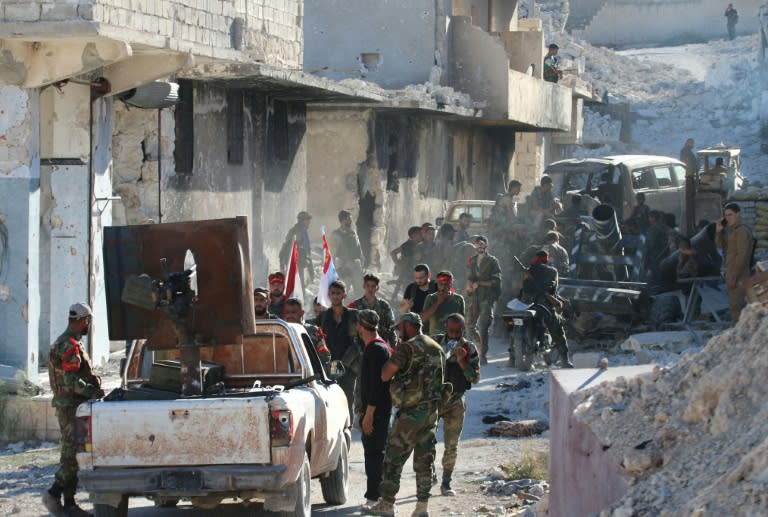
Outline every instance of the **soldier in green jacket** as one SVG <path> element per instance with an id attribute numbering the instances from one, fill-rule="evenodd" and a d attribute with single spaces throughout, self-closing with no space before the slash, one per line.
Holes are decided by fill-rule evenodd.
<path id="1" fill-rule="evenodd" d="M 431 337 L 441 346 L 446 356 L 445 381 L 451 384 L 452 388 L 450 392 L 443 397 L 439 406 L 438 416 L 443 422 L 445 448 L 442 460 L 443 473 L 441 487 L 442 496 L 455 496 L 456 492 L 451 487 L 452 474 L 456 463 L 458 447 L 466 411 L 465 391 L 480 380 L 480 364 L 478 352 L 473 342 L 464 338 L 465 322 L 463 315 L 455 313 L 448 315 L 445 319 L 445 333 Z"/>
<path id="2" fill-rule="evenodd" d="M 78 482 L 77 446 L 75 433 L 76 425 L 76 408 L 82 403 L 90 399 L 103 397 L 104 393 L 101 388 L 100 378 L 93 373 L 90 358 L 82 342 L 82 337 L 88 333 L 92 315 L 90 307 L 82 302 L 70 306 L 68 328 L 50 347 L 48 368 L 51 388 L 53 395 L 52 404 L 55 409 L 61 432 L 60 453 L 60 465 L 51 488 L 43 494 L 43 503 L 50 513 L 57 517 L 85 517 L 91 515 L 76 504 L 74 497 Z"/>
<path id="3" fill-rule="evenodd" d="M 493 319 L 493 307 L 501 293 L 502 279 L 501 270 L 498 260 L 493 256 L 487 253 L 488 239 L 480 234 L 471 238 L 477 253 L 468 260 L 467 266 L 468 272 L 467 277 L 468 313 L 470 326 L 478 333 L 480 340 L 480 364 L 487 364 L 487 359 L 489 335 L 489 329 Z"/>
<path id="4" fill-rule="evenodd" d="M 387 439 L 378 503 L 363 507 L 364 512 L 374 515 L 393 517 L 395 497 L 399 490 L 401 473 L 406 460 L 414 453 L 413 467 L 416 474 L 417 494 L 417 504 L 412 516 L 429 517 L 428 502 L 431 486 L 431 471 L 435 455 L 435 433 L 438 416 L 438 407 L 444 392 L 445 355 L 439 344 L 429 337 L 422 334 L 422 321 L 418 314 L 408 312 L 401 315 L 397 326 L 402 342 L 382 370 L 381 378 L 383 382 L 391 381 L 390 388 L 393 406 L 399 408 Z"/>

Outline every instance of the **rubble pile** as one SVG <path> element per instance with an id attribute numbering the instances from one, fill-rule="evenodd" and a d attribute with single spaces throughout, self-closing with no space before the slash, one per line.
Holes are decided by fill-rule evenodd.
<path id="1" fill-rule="evenodd" d="M 693 515 L 704 516 L 764 514 L 768 504 L 768 417 L 768 386 L 764 381 L 768 374 L 768 356 L 764 349 L 768 336 L 768 307 L 752 303 L 745 309 L 737 326 L 711 339 L 701 352 L 684 356 L 677 365 L 669 369 L 656 368 L 652 376 L 624 379 L 573 394 L 581 398 L 575 413 L 577 418 L 590 427 L 608 452 L 623 469 L 629 480 L 629 491 L 617 504 L 600 514 L 605 517 L 633 515 Z"/>

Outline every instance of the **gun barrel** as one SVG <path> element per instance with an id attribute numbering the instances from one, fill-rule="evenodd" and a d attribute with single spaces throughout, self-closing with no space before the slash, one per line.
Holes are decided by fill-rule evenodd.
<path id="1" fill-rule="evenodd" d="M 622 237 L 615 210 L 610 205 L 604 204 L 596 206 L 592 213 L 594 227 L 596 236 L 600 242 L 604 253 L 615 254 L 623 254 L 620 245 Z"/>

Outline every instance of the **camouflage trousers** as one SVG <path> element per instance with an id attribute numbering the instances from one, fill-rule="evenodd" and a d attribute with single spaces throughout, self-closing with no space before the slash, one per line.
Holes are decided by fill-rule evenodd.
<path id="1" fill-rule="evenodd" d="M 387 438 L 382 471 L 382 480 L 379 490 L 380 497 L 386 501 L 394 503 L 396 494 L 399 493 L 401 472 L 412 451 L 414 455 L 413 467 L 416 474 L 417 496 L 418 501 L 427 501 L 430 496 L 432 466 L 434 462 L 436 441 L 435 434 L 438 415 L 436 403 L 429 403 L 410 408 L 399 410 L 396 415 L 394 423 Z"/>
<path id="2" fill-rule="evenodd" d="M 55 474 L 55 480 L 63 488 L 62 493 L 65 499 L 73 497 L 76 491 L 78 480 L 78 465 L 76 457 L 76 439 L 75 435 L 76 425 L 76 412 L 77 406 L 70 406 L 56 407 L 55 409 L 61 433 L 60 448 L 60 463 L 59 468 Z"/>
<path id="3" fill-rule="evenodd" d="M 489 331 L 493 318 L 493 311 L 494 301 L 483 300 L 476 302 L 476 309 L 470 314 L 469 325 L 476 333 L 475 339 L 478 339 L 479 343 L 478 352 L 484 358 L 488 353 Z"/>
<path id="4" fill-rule="evenodd" d="M 463 393 L 459 396 L 453 396 L 445 403 L 440 405 L 438 413 L 438 417 L 443 420 L 444 451 L 442 461 L 443 471 L 453 472 L 457 460 L 458 446 L 463 426 L 466 407 L 465 397 Z"/>

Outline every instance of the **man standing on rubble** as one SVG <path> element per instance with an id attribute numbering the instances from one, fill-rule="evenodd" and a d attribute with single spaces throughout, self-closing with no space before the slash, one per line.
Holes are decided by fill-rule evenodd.
<path id="1" fill-rule="evenodd" d="M 472 384 L 476 384 L 480 378 L 480 368 L 479 355 L 474 343 L 464 337 L 465 321 L 463 315 L 455 313 L 448 315 L 445 319 L 445 333 L 433 337 L 446 354 L 445 381 L 451 384 L 453 391 L 444 395 L 439 405 L 438 418 L 443 420 L 444 440 L 445 447 L 442 462 L 443 471 L 442 475 L 441 492 L 443 496 L 455 496 L 456 493 L 451 486 L 452 476 L 457 457 L 459 443 L 466 411 L 465 391 L 470 389 Z"/>
<path id="2" fill-rule="evenodd" d="M 77 505 L 74 498 L 78 482 L 78 465 L 76 457 L 77 448 L 75 432 L 77 422 L 76 415 L 77 406 L 86 401 L 103 397 L 100 378 L 93 373 L 91 361 L 86 349 L 82 342 L 82 337 L 88 333 L 93 313 L 87 304 L 78 303 L 70 306 L 67 330 L 50 346 L 48 367 L 51 387 L 53 394 L 52 404 L 55 409 L 61 432 L 60 453 L 60 463 L 53 485 L 43 494 L 43 503 L 48 511 L 56 517 L 87 517 L 91 515 Z"/>
<path id="3" fill-rule="evenodd" d="M 498 260 L 493 256 L 487 253 L 488 239 L 481 235 L 477 235 L 472 238 L 476 253 L 467 263 L 468 276 L 466 292 L 469 299 L 469 314 L 470 324 L 478 333 L 480 340 L 480 364 L 487 364 L 487 356 L 489 348 L 489 331 L 493 318 L 493 306 L 501 294 L 502 278 L 501 270 Z"/>
<path id="4" fill-rule="evenodd" d="M 298 254 L 298 265 L 301 283 L 305 289 L 309 284 L 305 275 L 308 273 L 310 282 L 314 282 L 314 268 L 311 255 L 311 244 L 308 232 L 312 217 L 307 211 L 302 211 L 297 214 L 297 222 L 288 232 L 285 240 L 279 254 L 280 264 L 283 271 L 287 270 L 294 238 L 297 242 Z"/>
<path id="5" fill-rule="evenodd" d="M 370 514 L 388 517 L 394 517 L 395 498 L 399 490 L 402 470 L 410 455 L 414 454 L 413 467 L 416 474 L 417 502 L 412 517 L 429 517 L 428 504 L 431 487 L 431 471 L 435 456 L 435 433 L 438 416 L 438 405 L 443 396 L 444 387 L 445 355 L 439 344 L 429 337 L 422 334 L 422 321 L 418 314 L 407 312 L 400 316 L 397 326 L 402 342 L 382 370 L 380 379 L 384 382 L 391 381 L 390 390 L 393 405 L 399 408 L 388 436 L 385 451 L 379 501 L 371 506 L 364 506 L 363 511 Z"/>
<path id="6" fill-rule="evenodd" d="M 542 250 L 536 253 L 530 267 L 524 272 L 523 293 L 523 301 L 527 303 L 534 303 L 542 305 L 548 309 L 548 313 L 545 317 L 544 322 L 550 334 L 553 343 L 560 356 L 561 367 L 570 368 L 574 367 L 569 358 L 569 350 L 561 319 L 559 312 L 563 309 L 563 303 L 556 295 L 558 284 L 558 273 L 556 269 L 548 264 L 548 253 Z"/>
<path id="7" fill-rule="evenodd" d="M 332 232 L 332 250 L 334 254 L 334 263 L 339 277 L 350 285 L 354 286 L 355 294 L 361 293 L 362 289 L 360 284 L 363 268 L 363 254 L 357 233 L 352 227 L 352 217 L 350 212 L 346 210 L 341 210 L 338 214 L 338 219 L 341 226 Z"/>
<path id="8" fill-rule="evenodd" d="M 724 219 L 716 223 L 716 245 L 723 250 L 725 258 L 725 274 L 731 317 L 733 326 L 737 323 L 741 312 L 746 304 L 746 292 L 741 283 L 750 276 L 751 263 L 754 244 L 752 233 L 741 221 L 741 207 L 736 203 L 727 203 L 724 209 Z"/>
<path id="9" fill-rule="evenodd" d="M 543 79 L 546 81 L 556 83 L 562 78 L 563 74 L 561 69 L 560 58 L 558 55 L 559 51 L 559 46 L 553 43 L 548 46 L 548 52 L 543 61 Z"/>
<path id="10" fill-rule="evenodd" d="M 734 8 L 732 3 L 729 3 L 725 11 L 724 15 L 727 20 L 727 29 L 729 40 L 733 40 L 736 36 L 736 32 L 735 28 L 738 21 L 738 11 Z"/>

